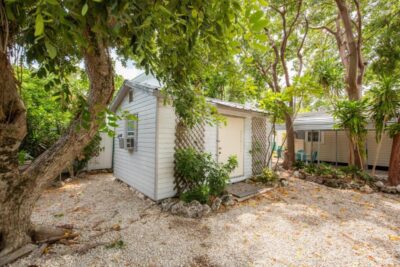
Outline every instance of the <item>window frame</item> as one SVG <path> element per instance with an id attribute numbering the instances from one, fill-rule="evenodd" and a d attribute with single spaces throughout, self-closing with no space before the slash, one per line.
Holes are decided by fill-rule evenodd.
<path id="1" fill-rule="evenodd" d="M 134 98 L 134 94 L 133 90 L 129 90 L 128 95 L 128 102 L 131 103 L 132 103 Z"/>
<path id="2" fill-rule="evenodd" d="M 136 120 L 132 120 L 128 119 L 125 120 L 125 138 L 126 142 L 125 147 L 128 151 L 129 150 L 137 151 L 138 141 L 138 117 L 138 113 L 134 113 L 136 114 L 132 114 L 136 117 Z M 133 149 L 132 147 L 128 147 L 128 142 L 130 142 L 131 141 L 127 139 L 132 139 L 133 137 Z M 134 126 L 130 127 L 130 124 L 132 125 Z M 131 128 L 133 129 L 128 129 Z"/>
<path id="3" fill-rule="evenodd" d="M 320 131 L 307 131 L 307 142 L 311 143 L 312 142 L 320 142 L 320 144 L 324 144 L 324 132 Z"/>

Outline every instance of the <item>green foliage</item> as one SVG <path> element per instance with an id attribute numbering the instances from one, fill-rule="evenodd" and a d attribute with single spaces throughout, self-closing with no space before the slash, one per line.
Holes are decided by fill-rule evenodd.
<path id="1" fill-rule="evenodd" d="M 320 176 L 329 175 L 336 177 L 344 176 L 343 175 L 343 174 L 340 170 L 336 168 L 331 165 L 322 163 L 317 165 L 312 163 L 313 164 L 309 164 L 305 165 L 304 169 L 307 173 L 316 175 Z"/>
<path id="2" fill-rule="evenodd" d="M 103 148 L 99 145 L 101 145 L 101 140 L 100 134 L 97 133 L 87 146 L 85 147 L 81 153 L 74 162 L 73 167 L 74 165 L 74 171 L 77 172 L 83 169 L 87 164 L 90 159 L 99 155 Z"/>
<path id="3" fill-rule="evenodd" d="M 343 173 L 348 176 L 350 176 L 353 178 L 359 178 L 366 181 L 372 181 L 373 179 L 373 177 L 371 176 L 366 172 L 360 169 L 356 166 L 350 165 L 342 167 L 341 166 L 340 171 Z"/>
<path id="4" fill-rule="evenodd" d="M 188 203 L 189 203 L 194 200 L 196 200 L 203 204 L 207 203 L 209 199 L 210 195 L 210 187 L 206 185 L 200 185 L 196 187 L 194 187 L 194 188 L 182 193 L 179 198 Z"/>
<path id="5" fill-rule="evenodd" d="M 57 86 L 53 87 L 47 87 L 46 85 L 56 78 L 52 75 L 46 78 L 39 78 L 31 70 L 24 69 L 23 72 L 21 89 L 22 93 L 22 98 L 27 108 L 27 134 L 19 150 L 24 150 L 28 154 L 35 158 L 52 145 L 60 136 L 67 127 L 72 118 L 73 111 L 75 103 L 74 99 L 69 100 L 69 104 L 68 108 L 61 103 L 60 98 L 64 96 L 60 92 L 61 88 Z M 74 84 L 70 87 L 77 93 L 83 90 L 77 85 L 78 81 L 74 80 Z"/>
<path id="6" fill-rule="evenodd" d="M 364 140 L 367 132 L 366 127 L 368 123 L 367 119 L 366 106 L 366 101 L 354 101 L 342 100 L 344 101 L 339 101 L 335 104 L 335 108 L 333 112 L 334 117 L 338 120 L 337 125 L 336 123 L 335 128 L 348 130 L 350 134 L 350 137 L 359 139 L 360 141 Z"/>
<path id="7" fill-rule="evenodd" d="M 208 172 L 207 179 L 208 179 L 208 183 L 210 190 L 210 195 L 214 196 L 218 196 L 222 194 L 225 190 L 226 184 L 229 179 L 229 175 L 238 165 L 238 164 L 236 156 L 231 156 L 230 158 L 229 156 L 227 163 L 221 165 L 216 163 L 215 161 L 210 164 L 209 164 L 207 172 Z"/>
<path id="8" fill-rule="evenodd" d="M 194 200 L 195 199 L 203 203 L 211 196 L 219 196 L 224 192 L 226 184 L 229 179 L 229 174 L 237 167 L 238 163 L 236 157 L 233 156 L 229 157 L 228 162 L 224 164 L 217 163 L 209 153 L 198 152 L 192 148 L 182 149 L 175 152 L 175 165 L 177 173 L 184 178 L 191 187 L 181 195 L 181 198 L 186 201 Z"/>
<path id="9" fill-rule="evenodd" d="M 293 168 L 297 170 L 302 169 L 304 169 L 306 164 L 305 163 L 304 161 L 300 160 L 296 160 L 293 165 Z"/>
<path id="10" fill-rule="evenodd" d="M 318 176 L 327 176 L 327 175 L 331 176 L 335 178 L 344 178 L 345 176 L 349 176 L 353 178 L 353 179 L 357 178 L 366 181 L 370 182 L 373 181 L 373 177 L 371 176 L 366 172 L 360 169 L 356 166 L 352 165 L 345 166 L 337 168 L 331 165 L 322 163 L 320 164 L 309 164 L 305 165 L 303 169 L 306 173 Z"/>
<path id="11" fill-rule="evenodd" d="M 123 249 L 126 245 L 123 240 L 118 240 L 114 242 L 105 246 L 106 249 Z"/>
<path id="12" fill-rule="evenodd" d="M 39 78 L 44 78 L 52 74 L 58 76 L 52 83 L 60 85 L 69 85 L 65 80 L 69 73 L 74 73 L 86 52 L 96 52 L 90 44 L 93 40 L 115 51 L 121 60 L 133 59 L 139 68 L 145 69 L 146 73 L 152 72 L 164 85 L 163 90 L 173 103 L 176 113 L 189 127 L 208 118 L 215 110 L 205 103 L 202 77 L 209 65 L 217 61 L 230 50 L 228 44 L 232 38 L 232 29 L 237 14 L 241 8 L 238 0 L 228 1 L 211 0 L 207 1 L 133 1 L 129 0 L 113 1 L 97 1 L 89 0 L 66 1 L 54 0 L 32 1 L 12 0 L 4 3 L 10 31 L 3 31 L 9 33 L 10 47 L 18 47 L 23 49 L 22 61 L 39 66 Z M 81 103 L 87 103 L 87 95 L 83 95 Z M 80 105 L 82 114 L 85 114 L 85 105 Z M 88 123 L 81 123 L 83 128 L 87 127 Z M 85 115 L 84 120 L 92 117 Z"/>
<path id="13" fill-rule="evenodd" d="M 276 172 L 269 168 L 264 168 L 261 175 L 256 176 L 256 180 L 259 182 L 265 183 L 266 184 L 270 184 L 276 182 L 279 178 L 279 177 Z"/>
<path id="14" fill-rule="evenodd" d="M 385 130 L 386 125 L 388 121 L 399 116 L 400 116 L 400 89 L 398 79 L 390 75 L 391 76 L 380 76 L 377 83 L 367 93 L 367 99 L 369 106 L 369 111 L 372 119 L 375 125 L 376 135 L 376 141 L 380 142 L 382 134 Z"/>
<path id="15" fill-rule="evenodd" d="M 360 160 L 365 157 L 365 151 L 364 146 L 367 134 L 367 130 L 366 128 L 368 124 L 367 113 L 367 103 L 364 98 L 364 100 L 356 101 L 347 100 L 337 101 L 334 108 L 333 115 L 337 121 L 335 127 L 339 129 L 344 129 L 348 134 L 353 148 L 358 147 L 358 151 L 360 152 L 360 155 L 355 155 L 356 157 L 360 157 Z"/>
<path id="16" fill-rule="evenodd" d="M 390 137 L 393 138 L 394 138 L 394 136 L 400 133 L 400 123 L 398 122 L 396 122 L 392 124 L 387 127 L 387 131 L 388 131 Z"/>
<path id="17" fill-rule="evenodd" d="M 344 74 L 343 71 L 343 67 L 337 59 L 333 58 L 323 58 L 314 62 L 312 68 L 312 72 L 313 74 L 321 85 L 328 90 L 329 93 L 333 93 L 335 96 L 340 94 L 344 87 L 343 78 Z"/>

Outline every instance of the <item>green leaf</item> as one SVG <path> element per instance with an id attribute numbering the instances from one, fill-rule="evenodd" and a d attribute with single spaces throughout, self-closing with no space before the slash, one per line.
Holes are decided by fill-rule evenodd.
<path id="1" fill-rule="evenodd" d="M 268 26 L 268 21 L 266 19 L 262 19 L 256 22 L 252 25 L 252 29 L 255 31 L 259 31 Z"/>
<path id="2" fill-rule="evenodd" d="M 46 2 L 52 5 L 57 5 L 60 3 L 56 0 L 46 0 Z"/>
<path id="3" fill-rule="evenodd" d="M 38 13 L 36 17 L 35 24 L 35 31 L 34 35 L 37 36 L 39 36 L 43 34 L 44 30 L 44 21 L 42 16 L 41 13 Z"/>
<path id="4" fill-rule="evenodd" d="M 191 11 L 192 15 L 192 17 L 195 18 L 197 18 L 198 13 L 196 9 L 192 9 L 192 13 Z"/>
<path id="5" fill-rule="evenodd" d="M 6 14 L 8 18 L 9 19 L 13 21 L 16 19 L 10 6 L 11 5 L 6 5 Z"/>
<path id="6" fill-rule="evenodd" d="M 85 3 L 82 8 L 81 14 L 83 15 L 81 16 L 85 16 L 88 10 L 88 5 L 89 4 Z"/>
<path id="7" fill-rule="evenodd" d="M 54 59 L 55 58 L 57 54 L 57 49 L 49 42 L 51 41 L 46 40 L 45 43 L 46 49 L 50 57 L 50 58 Z"/>
<path id="8" fill-rule="evenodd" d="M 257 23 L 261 18 L 264 14 L 260 9 L 259 11 L 257 11 L 250 16 L 250 22 L 253 24 Z"/>

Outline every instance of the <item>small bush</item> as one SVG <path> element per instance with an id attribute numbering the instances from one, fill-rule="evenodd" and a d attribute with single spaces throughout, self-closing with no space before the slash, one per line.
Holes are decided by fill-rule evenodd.
<path id="1" fill-rule="evenodd" d="M 208 170 L 208 178 L 207 176 L 208 183 L 210 190 L 210 195 L 214 196 L 218 196 L 222 194 L 224 191 L 230 174 L 238 165 L 237 158 L 234 156 L 232 156 L 228 158 L 228 162 L 225 164 L 217 164 L 216 162 L 212 162 L 209 167 Z"/>
<path id="2" fill-rule="evenodd" d="M 185 192 L 180 195 L 180 199 L 188 203 L 194 200 L 196 200 L 203 204 L 207 203 L 210 195 L 210 190 L 208 186 L 206 185 L 201 185 L 197 187 L 192 189 Z"/>
<path id="3" fill-rule="evenodd" d="M 180 149 L 175 154 L 176 170 L 182 177 L 190 185 L 186 192 L 182 193 L 180 197 L 186 202 L 190 202 L 193 200 L 197 200 L 202 203 L 207 203 L 209 196 L 219 196 L 225 191 L 226 184 L 229 179 L 229 174 L 237 167 L 238 163 L 236 157 L 234 156 L 229 157 L 228 162 L 224 164 L 217 163 L 212 157 L 211 154 L 207 153 L 199 152 L 192 148 Z"/>
<path id="4" fill-rule="evenodd" d="M 348 165 L 350 166 L 345 166 L 340 169 L 344 174 L 352 177 L 353 178 L 358 178 L 367 181 L 373 181 L 373 177 L 364 171 L 353 165 Z"/>
<path id="5" fill-rule="evenodd" d="M 304 161 L 298 160 L 296 160 L 293 165 L 293 168 L 297 170 L 302 169 L 306 166 L 305 165 Z"/>
<path id="6" fill-rule="evenodd" d="M 315 164 L 311 163 L 312 164 L 305 165 L 304 170 L 306 172 L 310 174 L 316 174 L 317 170 L 317 166 Z"/>
<path id="7" fill-rule="evenodd" d="M 320 176 L 329 175 L 336 177 L 338 177 L 343 176 L 343 175 L 342 171 L 330 165 L 325 163 L 321 163 L 320 165 L 313 164 L 305 165 L 304 169 L 307 173 L 316 175 Z"/>
<path id="8" fill-rule="evenodd" d="M 279 178 L 276 172 L 275 172 L 269 168 L 264 168 L 261 175 L 257 176 L 256 179 L 258 181 L 267 184 L 272 183 L 278 180 Z"/>

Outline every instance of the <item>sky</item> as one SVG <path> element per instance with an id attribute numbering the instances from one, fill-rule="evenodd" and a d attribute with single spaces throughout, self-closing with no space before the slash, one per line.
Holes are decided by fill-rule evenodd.
<path id="1" fill-rule="evenodd" d="M 112 51 L 111 54 L 112 58 L 115 60 L 115 70 L 116 74 L 122 75 L 124 78 L 130 80 L 134 78 L 144 72 L 144 70 L 137 69 L 134 62 L 130 60 L 127 62 L 126 66 L 123 66 L 122 62 L 117 57 L 114 51 Z"/>

